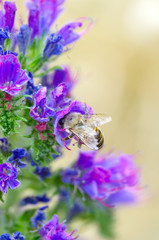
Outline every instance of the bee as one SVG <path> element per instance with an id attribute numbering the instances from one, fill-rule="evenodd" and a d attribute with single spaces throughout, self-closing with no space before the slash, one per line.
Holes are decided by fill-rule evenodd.
<path id="1" fill-rule="evenodd" d="M 85 115 L 76 112 L 72 112 L 65 115 L 64 118 L 60 119 L 59 124 L 60 127 L 67 130 L 70 134 L 70 135 L 61 140 L 66 141 L 74 137 L 78 139 L 78 147 L 80 148 L 82 144 L 84 144 L 93 150 L 97 150 L 101 149 L 104 143 L 104 137 L 99 127 L 100 126 L 109 122 L 112 120 L 111 117 L 104 114 L 83 114 Z"/>

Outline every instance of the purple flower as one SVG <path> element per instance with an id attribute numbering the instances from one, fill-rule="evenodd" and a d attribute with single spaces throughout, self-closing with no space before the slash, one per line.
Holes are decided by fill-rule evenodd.
<path id="1" fill-rule="evenodd" d="M 26 150 L 22 148 L 18 148 L 13 150 L 12 151 L 12 155 L 8 160 L 10 163 L 16 167 L 22 168 L 27 167 L 25 166 L 28 165 L 21 161 L 22 160 L 20 159 L 25 157 Z"/>
<path id="2" fill-rule="evenodd" d="M 67 87 L 66 92 L 67 97 L 69 94 L 70 96 L 70 92 L 72 88 L 75 84 L 75 80 L 71 74 L 70 70 L 68 66 L 62 66 L 63 69 L 59 69 L 55 70 L 54 74 L 48 77 L 43 78 L 42 81 L 43 86 L 47 86 L 47 88 L 50 88 L 55 89 L 59 84 L 64 83 L 65 83 Z"/>
<path id="3" fill-rule="evenodd" d="M 0 240 L 12 240 L 12 239 L 9 234 L 5 233 L 0 236 Z"/>
<path id="4" fill-rule="evenodd" d="M 13 2 L 7 2 L 7 0 L 4 4 L 5 13 L 4 17 L 5 21 L 5 27 L 6 27 L 8 26 L 10 33 L 14 25 L 15 14 L 17 9 L 15 3 Z"/>
<path id="5" fill-rule="evenodd" d="M 43 221 L 46 220 L 46 217 L 44 212 L 43 211 L 47 208 L 49 207 L 47 206 L 43 206 L 45 207 L 41 207 L 38 211 L 35 216 L 31 218 L 32 224 L 35 228 L 37 228 L 42 225 Z"/>
<path id="6" fill-rule="evenodd" d="M 30 166 L 36 166 L 37 168 L 38 164 L 34 162 L 32 156 L 30 152 L 26 152 L 25 158 L 27 161 L 28 162 L 32 165 Z"/>
<path id="7" fill-rule="evenodd" d="M 89 168 L 93 167 L 95 158 L 96 156 L 96 152 L 94 151 L 87 151 L 89 152 L 83 151 L 84 152 L 80 151 L 79 156 L 76 163 L 76 167 L 80 168 L 81 170 L 85 170 Z"/>
<path id="8" fill-rule="evenodd" d="M 71 183 L 76 184 L 76 183 L 78 180 L 80 175 L 80 171 L 77 169 L 68 168 L 63 171 L 62 172 L 62 181 L 66 184 Z"/>
<path id="9" fill-rule="evenodd" d="M 64 107 L 70 105 L 68 104 L 72 103 L 72 100 L 68 98 L 66 98 L 66 96 L 68 91 L 67 87 L 65 83 L 62 83 L 58 85 L 51 93 L 50 106 L 56 110 L 56 111 Z"/>
<path id="10" fill-rule="evenodd" d="M 48 88 L 44 87 L 42 88 L 36 93 L 34 101 L 34 105 L 35 106 L 31 107 L 30 116 L 39 122 L 45 122 L 49 121 L 49 117 L 54 116 L 54 110 L 46 105 L 46 95 L 47 89 Z"/>
<path id="11" fill-rule="evenodd" d="M 142 200 L 144 198 L 140 195 L 142 194 L 142 189 L 137 187 L 133 188 L 132 187 L 128 187 L 120 191 L 113 193 L 107 198 L 106 203 L 109 205 L 117 206 L 119 205 L 123 205 L 136 204 Z"/>
<path id="12" fill-rule="evenodd" d="M 29 79 L 27 83 L 26 89 L 24 93 L 24 94 L 29 95 L 33 95 L 34 96 L 37 92 L 39 90 L 40 86 L 36 86 L 34 85 L 33 74 L 30 72 L 28 72 L 28 75 Z M 27 97 L 27 99 L 32 100 L 32 98 L 31 97 Z"/>
<path id="13" fill-rule="evenodd" d="M 51 174 L 50 168 L 46 167 L 43 167 L 37 166 L 34 172 L 34 173 L 40 177 L 42 181 L 47 178 L 51 177 L 52 176 L 52 172 Z"/>
<path id="14" fill-rule="evenodd" d="M 85 17 L 84 17 L 82 18 L 81 18 L 77 21 L 72 22 L 68 23 L 65 25 L 59 30 L 57 34 L 58 36 L 62 36 L 63 44 L 63 46 L 66 46 L 76 41 L 86 33 L 92 26 L 92 20 L 89 19 Z M 80 32 L 77 32 L 76 34 L 75 30 L 77 30 L 77 29 L 82 27 L 84 22 L 86 21 L 88 20 L 90 21 L 87 27 Z"/>
<path id="15" fill-rule="evenodd" d="M 19 35 L 18 33 L 17 38 L 19 49 L 19 51 L 23 53 L 23 57 L 25 55 L 26 49 L 28 45 L 30 38 L 31 34 L 31 30 L 28 25 L 21 25 Z"/>
<path id="16" fill-rule="evenodd" d="M 47 33 L 51 26 L 55 21 L 59 15 L 63 10 L 64 9 L 60 6 L 64 3 L 64 0 L 30 0 L 27 5 L 29 10 L 29 16 L 28 23 L 29 21 L 29 26 L 32 30 L 32 38 L 34 38 L 36 36 L 40 37 L 44 32 Z"/>
<path id="17" fill-rule="evenodd" d="M 5 40 L 10 38 L 9 31 L 8 27 L 6 27 L 4 31 L 1 27 L 0 30 L 0 44 L 3 48 L 4 46 L 4 44 Z"/>
<path id="18" fill-rule="evenodd" d="M 134 156 L 127 154 L 122 154 L 118 155 L 112 154 L 107 156 L 97 157 L 94 161 L 94 156 L 93 158 L 94 164 L 89 169 L 85 168 L 86 170 L 81 179 L 81 186 L 84 191 L 94 200 L 98 200 L 106 204 L 113 205 L 125 203 L 136 202 L 137 200 L 137 186 L 139 182 L 139 172 L 133 161 Z M 87 158 L 83 159 L 83 160 L 87 161 Z M 90 163 L 90 159 L 88 158 L 88 159 Z"/>
<path id="19" fill-rule="evenodd" d="M 20 203 L 21 206 L 25 206 L 29 204 L 35 205 L 39 203 L 40 202 L 44 203 L 48 203 L 50 200 L 46 195 L 45 193 L 44 195 L 40 196 L 34 196 L 23 198 Z"/>
<path id="20" fill-rule="evenodd" d="M 12 54 L 17 57 L 18 55 L 18 53 L 10 51 L 11 50 L 8 50 L 4 52 L 2 47 L 0 45 L 0 55 L 5 55 Z"/>
<path id="21" fill-rule="evenodd" d="M 4 23 L 4 14 L 3 10 L 0 10 L 0 28 L 5 28 Z"/>
<path id="22" fill-rule="evenodd" d="M 94 200 L 102 200 L 107 197 L 108 194 L 110 193 L 109 188 L 109 180 L 110 176 L 108 171 L 107 170 L 100 167 L 93 167 L 90 171 L 86 172 L 82 178 L 81 177 L 82 189 Z"/>
<path id="23" fill-rule="evenodd" d="M 58 240 L 73 240 L 77 239 L 77 237 L 73 237 L 74 231 L 70 233 L 66 232 L 67 226 L 62 222 L 60 225 L 59 223 L 58 216 L 56 215 L 54 215 L 51 220 L 47 223 L 40 229 L 39 233 L 41 236 L 43 240 L 57 239 Z"/>
<path id="24" fill-rule="evenodd" d="M 79 174 L 70 175 L 74 173 L 74 169 L 67 169 L 63 171 L 62 175 L 62 179 L 66 184 L 71 183 L 75 185 L 81 192 L 84 191 L 92 200 L 96 200 L 108 207 L 125 204 L 130 204 L 139 202 L 141 199 L 141 192 L 138 186 L 140 178 L 138 169 L 135 165 L 133 160 L 135 156 L 128 154 L 108 154 L 104 156 L 98 156 L 96 152 L 90 151 L 92 152 L 81 152 L 76 162 L 75 166 L 78 171 L 79 168 Z"/>
<path id="25" fill-rule="evenodd" d="M 5 92 L 11 95 L 17 95 L 22 89 L 24 84 L 28 81 L 28 77 L 24 70 L 21 69 L 21 66 L 17 58 L 17 57 L 12 54 L 7 54 L 9 55 L 0 55 L 0 90 Z"/>
<path id="26" fill-rule="evenodd" d="M 67 86 L 67 96 L 74 85 L 75 83 L 75 81 L 71 75 L 70 69 L 66 66 L 63 66 L 63 69 L 57 69 L 54 74 L 53 76 L 52 83 L 52 87 L 55 88 L 61 83 L 65 83 Z"/>
<path id="27" fill-rule="evenodd" d="M 69 220 L 67 221 L 70 221 L 75 217 L 84 212 L 86 212 L 87 209 L 86 209 L 79 199 L 77 199 L 74 204 L 73 207 L 70 208 L 67 219 Z"/>
<path id="28" fill-rule="evenodd" d="M 12 234 L 14 235 L 12 236 L 8 235 L 10 234 L 5 233 L 0 236 L 0 240 L 25 240 L 25 237 L 21 235 L 20 236 L 20 232 L 16 232 Z"/>
<path id="29" fill-rule="evenodd" d="M 56 137 L 57 142 L 61 145 L 64 146 L 66 146 L 66 143 L 61 139 L 69 135 L 70 134 L 65 131 L 67 130 L 64 130 L 59 122 L 62 123 L 63 121 L 64 116 L 68 114 L 68 113 L 75 112 L 82 114 L 85 114 L 85 103 L 84 103 L 77 101 L 73 101 L 70 105 L 56 112 L 55 116 L 54 117 L 54 133 Z M 89 114 L 93 114 L 93 111 L 91 107 L 90 106 L 86 106 L 88 107 L 88 112 Z M 70 141 L 67 141 L 67 145 L 71 144 L 70 143 Z"/>
<path id="30" fill-rule="evenodd" d="M 59 192 L 59 200 L 60 202 L 64 202 L 69 201 L 70 197 L 70 193 L 66 188 L 62 187 L 60 187 Z"/>
<path id="31" fill-rule="evenodd" d="M 75 30 L 83 26 L 83 21 L 87 20 L 87 18 L 82 18 L 81 21 L 77 21 L 69 23 L 62 27 L 57 33 L 53 33 L 49 36 L 47 40 L 46 45 L 43 52 L 43 57 L 47 59 L 54 55 L 59 55 L 64 51 L 70 50 L 63 47 L 65 47 L 72 43 L 76 41 L 88 31 L 92 24 L 92 23 L 89 24 L 87 28 L 83 30 L 79 33 L 76 33 Z"/>
<path id="32" fill-rule="evenodd" d="M 3 152 L 7 153 L 9 150 L 9 144 L 7 138 L 0 138 L 0 150 Z"/>
<path id="33" fill-rule="evenodd" d="M 47 59 L 54 55 L 60 55 L 63 51 L 63 41 L 62 36 L 54 33 L 50 35 L 47 40 L 45 47 L 43 51 L 43 56 L 46 60 Z"/>
<path id="34" fill-rule="evenodd" d="M 17 8 L 16 10 L 16 6 L 14 2 L 11 2 L 7 1 L 4 3 L 4 7 L 5 13 L 2 9 L 0 12 L 0 27 L 4 28 L 3 29 L 7 27 L 8 27 L 10 32 L 11 32 L 12 29 L 14 25 L 15 15 Z"/>
<path id="35" fill-rule="evenodd" d="M 10 186 L 11 189 L 16 189 L 20 184 L 21 183 L 17 180 L 17 176 L 18 174 L 17 169 L 13 167 L 10 163 L 2 163 L 4 164 L 0 164 L 0 189 L 3 193 L 7 193 L 7 192 Z"/>
<path id="36" fill-rule="evenodd" d="M 15 232 L 13 235 L 13 239 L 16 240 L 25 240 L 25 237 L 21 235 L 20 236 L 20 232 Z"/>

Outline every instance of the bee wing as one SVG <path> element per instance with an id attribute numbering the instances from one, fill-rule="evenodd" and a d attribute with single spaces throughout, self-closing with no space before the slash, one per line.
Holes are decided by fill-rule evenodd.
<path id="1" fill-rule="evenodd" d="M 100 148 L 96 145 L 98 145 L 98 142 L 96 138 L 95 139 L 95 134 L 96 134 L 95 130 L 89 127 L 85 127 L 81 128 L 75 128 L 70 130 L 80 139 L 81 141 L 91 149 L 93 150 L 97 150 Z"/>
<path id="2" fill-rule="evenodd" d="M 99 126 L 103 125 L 113 120 L 112 119 L 110 116 L 109 116 L 105 114 L 93 114 L 87 115 L 88 114 L 84 115 L 81 115 L 81 118 L 85 121 L 91 121 L 94 125 L 98 127 Z"/>

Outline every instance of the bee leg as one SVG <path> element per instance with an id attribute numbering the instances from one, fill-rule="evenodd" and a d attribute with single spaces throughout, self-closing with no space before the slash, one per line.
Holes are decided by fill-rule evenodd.
<path id="1" fill-rule="evenodd" d="M 74 137 L 75 135 L 76 134 L 72 133 L 70 135 L 62 139 L 64 141 L 66 141 Z"/>
<path id="2" fill-rule="evenodd" d="M 82 142 L 80 138 L 78 141 L 78 148 L 81 148 L 82 144 Z"/>
<path id="3" fill-rule="evenodd" d="M 71 145 L 75 146 L 78 142 L 77 140 L 76 142 Z"/>

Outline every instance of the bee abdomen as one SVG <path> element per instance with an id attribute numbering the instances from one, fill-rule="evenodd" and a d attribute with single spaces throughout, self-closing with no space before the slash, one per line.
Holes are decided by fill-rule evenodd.
<path id="1" fill-rule="evenodd" d="M 104 143 L 104 138 L 101 131 L 99 131 L 101 130 L 96 127 L 94 130 L 96 131 L 96 133 L 95 137 L 97 140 L 97 146 L 99 150 L 103 145 Z"/>

